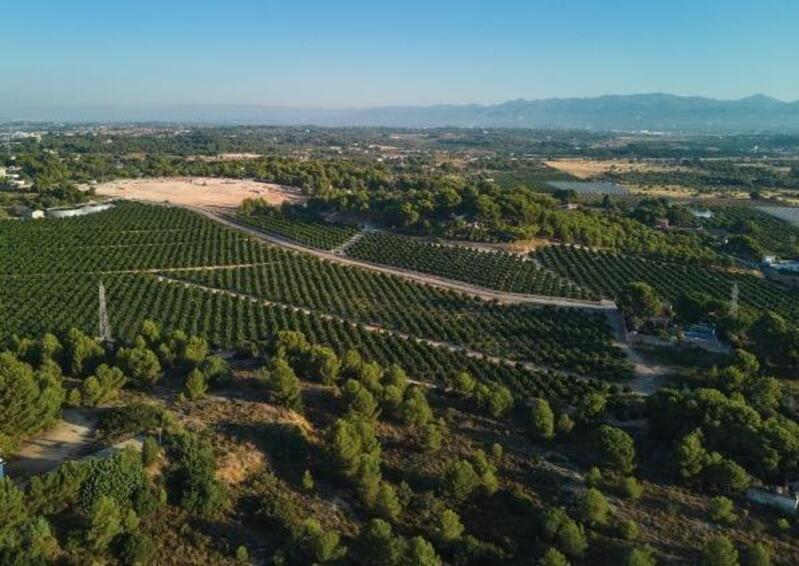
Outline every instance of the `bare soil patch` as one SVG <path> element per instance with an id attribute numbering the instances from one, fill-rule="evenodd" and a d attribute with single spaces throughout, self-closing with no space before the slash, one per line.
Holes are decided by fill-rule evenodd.
<path id="1" fill-rule="evenodd" d="M 129 179 L 117 180 L 98 185 L 95 189 L 98 195 L 110 197 L 152 202 L 167 202 L 175 205 L 192 207 L 233 209 L 238 207 L 245 198 L 261 198 L 274 205 L 278 205 L 284 202 L 298 203 L 305 200 L 299 189 L 282 185 L 259 182 L 251 179 L 235 179 L 200 177 L 173 177 L 167 178 Z"/>
<path id="2" fill-rule="evenodd" d="M 674 171 L 679 168 L 675 166 L 648 162 L 616 159 L 603 160 L 585 159 L 555 159 L 544 162 L 546 165 L 552 168 L 563 171 L 581 179 L 589 179 L 606 173 L 611 171 L 619 173 L 632 172 Z"/>

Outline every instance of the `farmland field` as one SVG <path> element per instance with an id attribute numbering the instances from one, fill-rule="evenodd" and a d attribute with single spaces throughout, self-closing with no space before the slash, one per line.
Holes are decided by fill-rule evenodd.
<path id="1" fill-rule="evenodd" d="M 516 254 L 504 252 L 480 251 L 464 247 L 437 245 L 414 238 L 383 233 L 369 233 L 347 249 L 347 255 L 355 258 L 437 275 L 503 291 L 585 299 L 593 299 L 597 296 L 531 261 L 525 261 Z"/>
<path id="2" fill-rule="evenodd" d="M 630 192 L 624 187 L 615 183 L 604 181 L 552 181 L 547 184 L 556 189 L 565 190 L 572 190 L 579 194 L 589 194 L 626 195 Z"/>
<path id="3" fill-rule="evenodd" d="M 799 207 L 787 207 L 769 206 L 767 207 L 760 207 L 759 210 L 789 223 L 799 228 Z"/>
<path id="4" fill-rule="evenodd" d="M 298 218 L 289 218 L 280 214 L 262 215 L 247 215 L 241 214 L 236 216 L 237 221 L 267 233 L 287 238 L 302 244 L 325 250 L 330 250 L 342 245 L 359 232 L 357 229 L 346 225 L 332 224 L 316 220 L 309 220 Z"/>
<path id="5" fill-rule="evenodd" d="M 109 283 L 109 301 L 115 330 L 127 336 L 145 316 L 163 320 L 168 325 L 202 332 L 221 346 L 232 347 L 264 336 L 264 326 L 254 327 L 253 304 L 228 298 L 222 302 L 238 305 L 231 316 L 251 316 L 250 323 L 215 316 L 216 308 L 201 308 L 195 301 L 214 305 L 220 296 L 196 289 L 192 293 L 171 291 L 163 295 L 171 285 L 153 276 L 157 274 L 207 288 L 231 291 L 296 309 L 308 309 L 318 316 L 333 316 L 362 325 L 378 325 L 392 331 L 516 360 L 527 361 L 601 377 L 622 377 L 629 371 L 623 355 L 611 345 L 610 336 L 602 316 L 530 307 L 493 305 L 397 278 L 334 264 L 262 244 L 186 210 L 124 203 L 109 212 L 80 218 L 42 222 L 2 223 L 1 274 L 5 279 L 3 307 L 5 314 L 0 335 L 33 334 L 48 326 L 63 331 L 73 323 L 92 331 L 96 295 L 96 282 L 101 278 Z M 187 298 L 181 307 L 151 304 L 160 296 Z M 67 295 L 80 304 L 76 309 L 52 309 L 52 304 Z M 41 296 L 52 292 L 51 300 Z M 192 317 L 202 312 L 201 320 Z"/>
<path id="6" fill-rule="evenodd" d="M 672 300 L 687 292 L 700 292 L 725 301 L 730 299 L 735 283 L 739 288 L 741 306 L 756 310 L 774 310 L 793 320 L 799 320 L 799 291 L 785 289 L 781 286 L 748 274 L 726 272 L 722 270 L 673 262 L 651 260 L 623 254 L 595 251 L 565 246 L 550 246 L 534 252 L 533 256 L 548 268 L 585 286 L 607 297 L 617 297 L 620 291 L 631 282 L 638 281 L 647 283 L 657 290 L 663 297 Z"/>

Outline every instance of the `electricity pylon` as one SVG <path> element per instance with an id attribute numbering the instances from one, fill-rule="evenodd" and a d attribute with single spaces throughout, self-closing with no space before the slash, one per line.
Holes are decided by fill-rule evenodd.
<path id="1" fill-rule="evenodd" d="M 99 334 L 100 340 L 107 346 L 111 346 L 113 342 L 107 309 L 105 291 L 104 285 L 101 281 L 99 284 Z"/>

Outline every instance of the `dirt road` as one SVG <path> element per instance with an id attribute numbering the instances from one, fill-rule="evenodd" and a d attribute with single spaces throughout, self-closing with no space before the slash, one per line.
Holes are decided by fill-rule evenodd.
<path id="1" fill-rule="evenodd" d="M 93 413 L 79 409 L 67 409 L 63 411 L 62 419 L 54 426 L 40 435 L 27 441 L 17 453 L 10 457 L 6 467 L 8 476 L 14 479 L 23 479 L 46 472 L 56 467 L 65 460 L 79 458 L 88 452 L 93 442 L 96 428 L 96 419 Z"/>
<path id="2" fill-rule="evenodd" d="M 260 231 L 242 224 L 229 217 L 212 210 L 202 208 L 190 207 L 194 211 L 215 221 L 264 241 L 292 250 L 313 255 L 322 259 L 348 266 L 362 268 L 399 277 L 431 286 L 455 291 L 488 301 L 494 301 L 505 304 L 535 304 L 592 311 L 617 311 L 615 302 L 605 300 L 595 301 L 498 291 L 450 279 L 400 268 L 377 264 L 309 247 L 287 239 Z"/>

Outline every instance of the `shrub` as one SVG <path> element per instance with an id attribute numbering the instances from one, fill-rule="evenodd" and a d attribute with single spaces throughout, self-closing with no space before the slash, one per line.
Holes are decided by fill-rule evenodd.
<path id="1" fill-rule="evenodd" d="M 125 564 L 145 566 L 151 563 L 156 554 L 156 545 L 149 535 L 140 531 L 136 531 L 125 535 L 120 546 L 120 557 Z"/>
<path id="2" fill-rule="evenodd" d="M 196 400 L 203 398 L 207 392 L 208 386 L 205 375 L 198 369 L 194 369 L 188 374 L 186 381 L 186 393 L 189 399 Z"/>
<path id="3" fill-rule="evenodd" d="M 618 528 L 619 536 L 623 539 L 628 541 L 632 541 L 638 538 L 639 531 L 638 526 L 632 519 L 628 519 L 623 521 L 619 523 Z"/>
<path id="4" fill-rule="evenodd" d="M 85 512 L 89 512 L 102 497 L 111 497 L 121 505 L 129 504 L 134 494 L 144 485 L 146 480 L 143 470 L 140 453 L 133 449 L 127 449 L 104 458 L 89 460 L 85 465 L 89 468 L 86 478 L 81 485 L 78 501 L 78 507 Z"/>
<path id="5" fill-rule="evenodd" d="M 340 545 L 340 535 L 335 531 L 325 531 L 316 519 L 310 518 L 304 521 L 300 526 L 296 539 L 297 547 L 300 553 L 313 561 L 324 563 L 341 559 L 346 553 L 346 548 Z"/>
<path id="6" fill-rule="evenodd" d="M 729 539 L 725 535 L 718 534 L 711 537 L 706 543 L 703 548 L 702 557 L 702 562 L 703 566 L 737 566 L 739 563 L 739 557 L 737 551 Z"/>
<path id="7" fill-rule="evenodd" d="M 711 499 L 709 505 L 709 516 L 711 520 L 717 523 L 728 526 L 733 524 L 737 521 L 737 517 L 734 511 L 734 504 L 729 498 L 722 496 L 716 496 Z"/>
<path id="8" fill-rule="evenodd" d="M 214 515 L 222 509 L 226 502 L 226 496 L 221 485 L 215 476 L 216 464 L 212 448 L 208 441 L 194 434 L 184 434 L 174 438 L 170 451 L 170 455 L 172 462 L 167 474 L 167 481 L 170 489 L 181 505 L 191 513 L 206 516 Z"/>
<path id="9" fill-rule="evenodd" d="M 161 456 L 162 451 L 155 438 L 149 436 L 144 438 L 142 449 L 142 462 L 145 467 L 148 467 L 155 463 Z"/>
<path id="10" fill-rule="evenodd" d="M 625 498 L 636 501 L 642 497 L 644 489 L 635 477 L 629 476 L 622 481 L 622 492 Z"/>
<path id="11" fill-rule="evenodd" d="M 554 548 L 549 548 L 538 561 L 538 566 L 568 566 L 569 564 L 568 560 L 561 552 Z"/>
<path id="12" fill-rule="evenodd" d="M 607 500 L 601 492 L 594 488 L 589 488 L 580 500 L 580 514 L 583 520 L 588 524 L 593 526 L 606 524 L 610 509 Z"/>
<path id="13" fill-rule="evenodd" d="M 574 421 L 572 419 L 569 415 L 565 413 L 561 413 L 558 417 L 556 427 L 557 434 L 565 436 L 571 433 L 575 425 Z"/>
<path id="14" fill-rule="evenodd" d="M 99 423 L 99 429 L 107 436 L 112 437 L 123 436 L 129 434 L 136 434 L 147 431 L 151 431 L 166 426 L 169 422 L 168 413 L 159 406 L 142 403 L 134 403 L 121 407 L 111 408 L 102 414 Z"/>
<path id="15" fill-rule="evenodd" d="M 555 434 L 554 425 L 554 415 L 548 402 L 544 399 L 537 398 L 532 400 L 531 417 L 530 416 L 531 426 L 531 430 L 534 437 L 541 440 L 549 440 L 553 439 Z"/>
<path id="16" fill-rule="evenodd" d="M 629 551 L 625 559 L 625 566 L 655 566 L 656 563 L 654 550 L 650 546 L 645 546 L 641 548 L 634 548 Z"/>
<path id="17" fill-rule="evenodd" d="M 374 505 L 374 509 L 378 516 L 386 520 L 393 522 L 397 520 L 402 511 L 402 507 L 395 490 L 392 485 L 386 482 L 381 482 L 377 491 Z"/>
<path id="18" fill-rule="evenodd" d="M 450 509 L 444 509 L 439 515 L 437 520 L 436 531 L 438 539 L 445 543 L 451 542 L 460 538 L 465 528 L 460 519 L 459 515 L 454 511 Z"/>
<path id="19" fill-rule="evenodd" d="M 469 497 L 472 492 L 480 486 L 481 480 L 471 463 L 465 460 L 460 460 L 451 464 L 448 468 L 445 474 L 444 481 L 445 491 L 457 501 L 462 501 Z"/>
<path id="20" fill-rule="evenodd" d="M 103 495 L 96 500 L 91 509 L 89 517 L 90 525 L 86 533 L 86 540 L 92 549 L 99 552 L 106 550 L 113 540 L 124 531 L 122 510 L 116 500 L 112 497 Z"/>
<path id="21" fill-rule="evenodd" d="M 0 514 L 0 550 L 13 548 L 18 545 L 18 528 L 28 519 L 28 511 L 22 493 L 8 477 L 0 478 L 0 508 L 2 511 Z"/>
<path id="22" fill-rule="evenodd" d="M 770 566 L 772 558 L 772 554 L 771 550 L 767 545 L 758 542 L 753 544 L 747 549 L 744 562 L 747 566 Z"/>
<path id="23" fill-rule="evenodd" d="M 418 427 L 424 427 L 433 417 L 433 413 L 428 403 L 427 398 L 423 391 L 418 387 L 411 387 L 406 390 L 404 398 L 400 408 L 400 413 L 403 421 L 406 425 L 410 425 Z"/>

